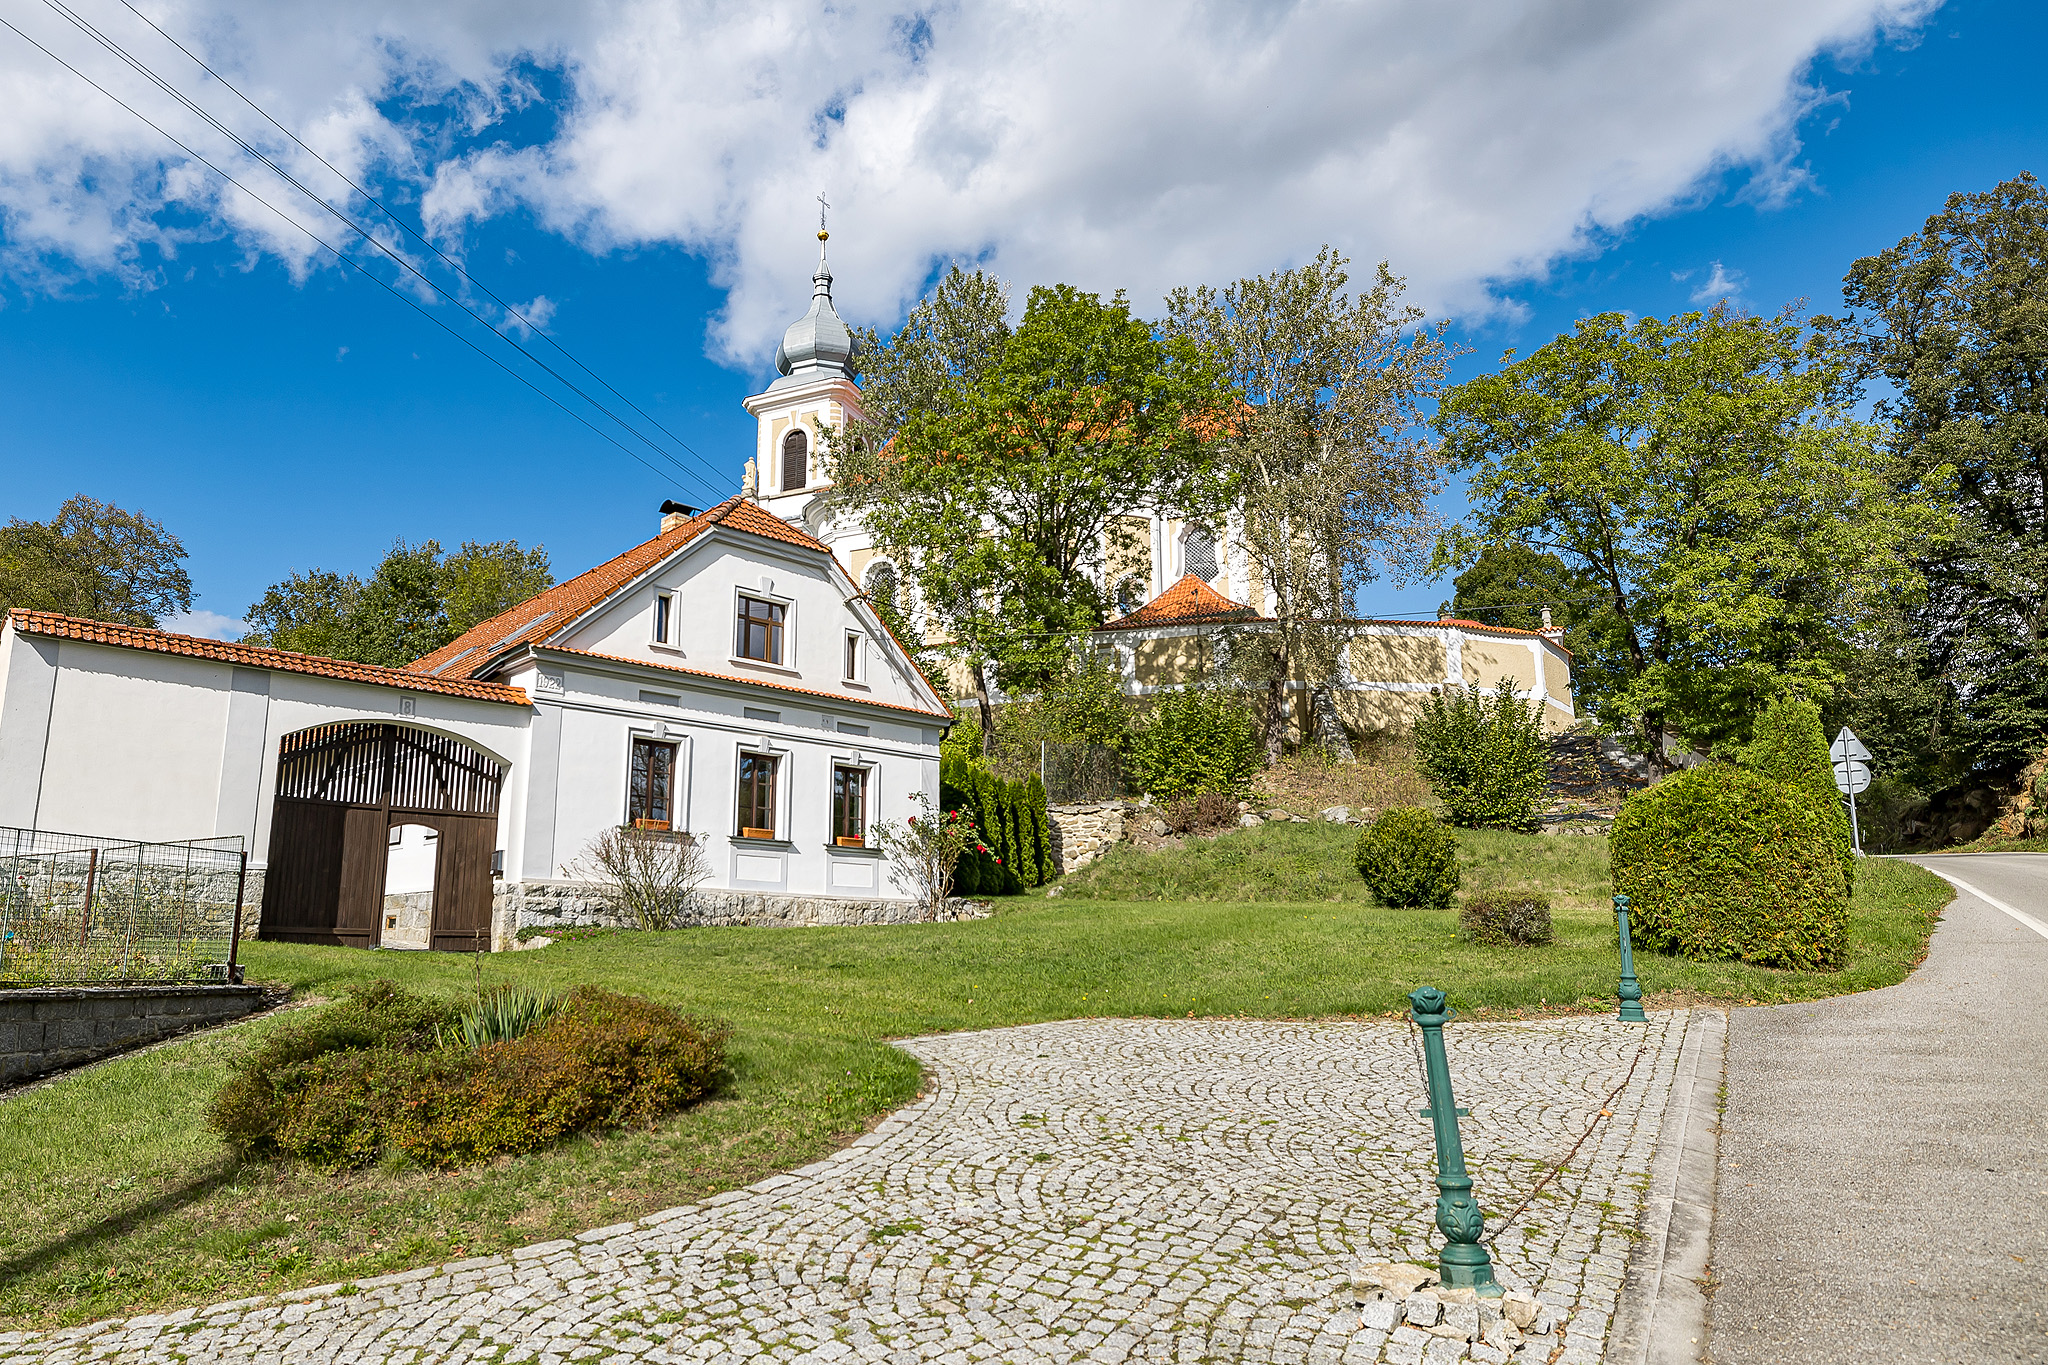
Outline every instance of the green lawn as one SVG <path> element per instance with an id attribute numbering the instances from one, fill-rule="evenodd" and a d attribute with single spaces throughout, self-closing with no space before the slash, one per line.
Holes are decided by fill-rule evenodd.
<path id="1" fill-rule="evenodd" d="M 1396 1012 L 1415 985 L 1439 984 L 1468 1015 L 1609 1007 L 1617 971 L 1601 839 L 1463 834 L 1467 891 L 1507 884 L 1547 886 L 1558 894 L 1557 944 L 1544 949 L 1485 949 L 1457 940 L 1452 913 L 1379 909 L 1346 877 L 1350 830 L 1281 824 L 1142 859 L 1120 856 L 1065 881 L 1061 897 L 1008 901 L 991 920 L 959 924 L 807 930 L 725 929 L 606 935 L 483 960 L 484 982 L 603 983 L 733 1022 L 733 1078 L 717 1097 L 650 1130 L 619 1133 L 448 1175 L 396 1164 L 345 1174 L 235 1164 L 202 1122 L 229 1059 L 275 1016 L 92 1069 L 0 1104 L 0 1327 L 47 1325 L 369 1275 L 528 1243 L 674 1206 L 821 1156 L 918 1090 L 918 1067 L 883 1039 L 1088 1015 L 1315 1017 Z M 1637 956 L 1651 1006 L 1700 999 L 1780 1002 L 1895 983 L 1917 962 L 1949 888 L 1911 865 L 1873 860 L 1862 870 L 1850 965 L 1839 973 L 1807 974 Z M 375 975 L 453 998 L 474 989 L 468 957 L 257 944 L 245 950 L 251 979 L 287 983 L 308 999 Z"/>

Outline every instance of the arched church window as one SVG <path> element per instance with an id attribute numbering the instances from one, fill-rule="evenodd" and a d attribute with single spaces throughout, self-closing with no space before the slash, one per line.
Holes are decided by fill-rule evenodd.
<path id="1" fill-rule="evenodd" d="M 872 565 L 865 574 L 864 589 L 871 603 L 879 609 L 886 609 L 891 612 L 898 610 L 899 578 L 893 566 L 885 562 Z"/>
<path id="2" fill-rule="evenodd" d="M 1184 571 L 1206 581 L 1214 578 L 1219 570 L 1216 540 L 1209 528 L 1197 525 L 1188 528 L 1182 536 L 1182 555 Z"/>
<path id="3" fill-rule="evenodd" d="M 782 442 L 782 476 L 780 487 L 783 492 L 793 491 L 806 487 L 809 481 L 808 458 L 808 437 L 804 428 L 798 427 L 788 432 Z"/>

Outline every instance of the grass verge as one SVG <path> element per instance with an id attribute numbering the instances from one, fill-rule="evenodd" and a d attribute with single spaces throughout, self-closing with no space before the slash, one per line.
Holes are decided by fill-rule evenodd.
<path id="1" fill-rule="evenodd" d="M 0 1328 L 54 1325 L 367 1276 L 531 1243 L 685 1203 L 822 1156 L 918 1091 L 918 1067 L 886 1038 L 1087 1016 L 1329 1017 L 1393 1013 L 1416 985 L 1441 984 L 1467 1016 L 1609 1007 L 1617 973 L 1602 839 L 1464 834 L 1465 890 L 1528 886 L 1552 891 L 1557 942 L 1545 948 L 1484 948 L 1457 939 L 1455 912 L 1380 909 L 1330 871 L 1346 865 L 1352 834 L 1341 827 L 1278 825 L 1150 857 L 1152 878 L 1114 858 L 1068 881 L 1067 895 L 1009 901 L 992 920 L 957 924 L 799 930 L 724 929 L 596 936 L 486 960 L 482 980 L 560 988 L 587 981 L 733 1022 L 731 1078 L 713 1098 L 650 1129 L 579 1137 L 550 1150 L 445 1174 L 398 1162 L 345 1173 L 234 1163 L 202 1118 L 233 1057 L 279 1020 L 274 1016 L 103 1065 L 0 1102 Z M 1637 955 L 1651 1006 L 1701 999 L 1777 1003 L 1896 983 L 1919 959 L 1950 888 L 1912 865 L 1872 860 L 1859 880 L 1849 965 L 1837 973 L 1801 973 Z M 452 955 L 252 944 L 246 954 L 250 975 L 315 997 L 378 975 L 454 999 L 472 990 L 472 961 Z M 1178 888 L 1176 899 L 1134 899 L 1163 885 Z"/>

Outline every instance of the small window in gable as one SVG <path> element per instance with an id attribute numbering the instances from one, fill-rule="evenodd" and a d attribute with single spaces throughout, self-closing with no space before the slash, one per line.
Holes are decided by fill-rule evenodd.
<path id="1" fill-rule="evenodd" d="M 672 631 L 673 597 L 667 593 L 657 593 L 654 600 L 652 641 L 659 644 L 670 644 Z"/>
<path id="2" fill-rule="evenodd" d="M 809 481 L 807 432 L 802 427 L 795 427 L 787 433 L 782 442 L 782 473 L 781 490 L 785 492 L 793 491 L 806 487 Z"/>
<path id="3" fill-rule="evenodd" d="M 862 680 L 864 671 L 863 638 L 860 633 L 850 631 L 845 633 L 844 662 L 843 678 L 850 682 L 858 682 Z"/>

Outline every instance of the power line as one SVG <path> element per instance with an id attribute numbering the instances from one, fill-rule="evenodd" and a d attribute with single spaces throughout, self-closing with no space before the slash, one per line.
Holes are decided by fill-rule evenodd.
<path id="1" fill-rule="evenodd" d="M 460 333 L 419 303 L 319 236 L 246 185 L 7 20 L 0 15 L 0 24 L 132 115 L 191 157 L 243 192 L 341 261 L 401 300 L 431 322 L 611 444 L 662 479 L 671 479 L 670 473 L 648 462 L 634 451 Z"/>
<path id="2" fill-rule="evenodd" d="M 621 392 L 481 281 L 407 220 L 315 150 L 184 45 L 127 0 L 121 0 L 124 6 L 306 153 L 314 158 L 462 277 L 607 390 L 711 470 L 716 472 L 692 446 Z"/>
<path id="3" fill-rule="evenodd" d="M 419 270 L 415 265 L 348 214 L 336 207 L 258 147 L 254 146 L 60 0 L 44 0 L 45 6 L 64 19 L 273 172 L 368 245 L 381 252 L 439 296 L 487 328 L 494 335 L 626 431 L 683 474 L 714 494 L 719 490 L 714 470 L 711 481 L 688 469 L 652 439 L 543 360 L 526 350 L 488 319 Z M 709 471 L 711 467 L 692 450 L 691 454 Z M 335 168 L 314 154 L 330 171 Z"/>

